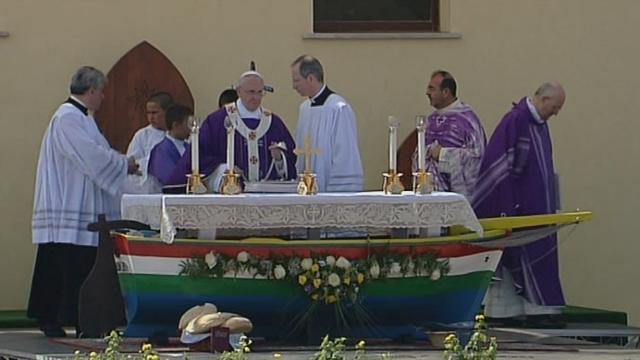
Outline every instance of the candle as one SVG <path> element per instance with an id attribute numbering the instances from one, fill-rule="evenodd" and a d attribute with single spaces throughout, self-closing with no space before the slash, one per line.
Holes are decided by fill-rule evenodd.
<path id="1" fill-rule="evenodd" d="M 417 140 L 418 158 L 418 170 L 421 171 L 425 169 L 426 162 L 425 155 L 425 124 L 426 120 L 424 115 L 418 115 L 416 118 Z"/>
<path id="2" fill-rule="evenodd" d="M 226 156 L 227 168 L 230 173 L 233 169 L 234 164 L 235 136 L 235 127 L 232 121 L 229 117 L 225 117 L 225 126 L 227 130 L 227 152 Z"/>
<path id="3" fill-rule="evenodd" d="M 190 139 L 191 145 L 191 165 L 192 163 L 191 170 L 193 175 L 198 175 L 199 173 L 199 127 L 198 120 L 194 117 L 190 117 L 191 129 Z"/>
<path id="4" fill-rule="evenodd" d="M 389 158 L 389 170 L 393 172 L 396 170 L 397 166 L 396 162 L 397 158 L 396 152 L 397 150 L 397 129 L 399 125 L 399 122 L 395 116 L 388 116 L 389 132 L 389 148 L 388 152 Z"/>

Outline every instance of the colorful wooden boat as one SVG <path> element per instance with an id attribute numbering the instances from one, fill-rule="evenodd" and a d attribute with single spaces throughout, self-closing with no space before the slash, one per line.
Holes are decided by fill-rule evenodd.
<path id="1" fill-rule="evenodd" d="M 251 335 L 269 338 L 284 338 L 302 333 L 314 336 L 330 332 L 350 336 L 402 337 L 420 334 L 419 329 L 440 325 L 469 326 L 478 312 L 484 295 L 502 254 L 503 241 L 516 234 L 520 240 L 527 231 L 531 232 L 530 241 L 539 234 L 540 226 L 561 226 L 590 219 L 590 212 L 481 220 L 485 230 L 481 238 L 476 233 L 463 233 L 444 237 L 409 239 L 357 239 L 288 241 L 279 239 L 258 238 L 208 241 L 179 238 L 169 245 L 156 238 L 119 234 L 114 236 L 120 284 L 125 300 L 128 324 L 125 332 L 127 336 L 146 337 L 156 334 L 176 335 L 178 318 L 188 308 L 206 302 L 214 303 L 223 311 L 238 313 L 251 319 L 255 326 Z"/>

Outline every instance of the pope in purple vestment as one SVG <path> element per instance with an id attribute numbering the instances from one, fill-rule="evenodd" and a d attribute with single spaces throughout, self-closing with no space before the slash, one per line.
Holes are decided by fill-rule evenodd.
<path id="1" fill-rule="evenodd" d="M 273 180 L 284 178 L 288 180 L 297 178 L 295 167 L 296 156 L 293 152 L 295 145 L 294 141 L 284 122 L 276 115 L 261 108 L 262 117 L 241 117 L 242 124 L 236 129 L 234 140 L 235 163 L 244 173 L 246 178 L 249 174 L 250 163 L 257 167 L 257 179 L 249 179 L 254 181 L 263 180 Z M 210 114 L 204 121 L 200 129 L 199 138 L 199 162 L 200 172 L 206 176 L 210 175 L 221 165 L 226 164 L 227 134 L 225 126 L 225 118 L 229 117 L 229 112 L 232 107 L 237 110 L 242 104 L 235 106 L 233 103 Z M 168 180 L 168 184 L 175 185 L 186 183 L 186 174 L 191 173 L 191 162 L 190 149 L 186 150 L 183 157 L 179 160 L 175 170 Z M 286 176 L 281 176 L 271 165 L 273 160 L 269 146 L 274 143 L 279 143 L 283 149 L 286 167 Z M 250 146 L 251 141 L 256 141 L 257 152 L 251 151 Z M 269 126 L 263 130 L 265 126 L 262 121 L 269 121 Z M 270 120 L 266 120 L 267 114 Z M 241 102 L 240 98 L 236 103 Z"/>
<path id="2" fill-rule="evenodd" d="M 539 88 L 534 97 L 524 98 L 505 115 L 497 127 L 487 146 L 481 166 L 479 178 L 472 201 L 478 217 L 513 216 L 556 213 L 557 205 L 557 190 L 552 155 L 552 144 L 547 123 L 549 117 L 558 113 L 564 102 L 564 92 L 559 84 L 546 83 Z M 558 271 L 557 241 L 555 234 L 524 246 L 506 248 L 503 254 L 500 271 L 508 271 L 512 278 L 516 294 L 531 304 L 551 308 L 561 306 L 565 304 Z"/>

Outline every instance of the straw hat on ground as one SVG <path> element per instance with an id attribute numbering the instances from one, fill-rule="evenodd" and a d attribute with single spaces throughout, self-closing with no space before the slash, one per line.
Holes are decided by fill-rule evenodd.
<path id="1" fill-rule="evenodd" d="M 194 319 L 201 316 L 208 314 L 213 314 L 218 312 L 216 306 L 210 303 L 206 303 L 203 305 L 198 305 L 191 308 L 186 311 L 180 318 L 178 328 L 181 330 L 185 329 L 188 324 Z"/>

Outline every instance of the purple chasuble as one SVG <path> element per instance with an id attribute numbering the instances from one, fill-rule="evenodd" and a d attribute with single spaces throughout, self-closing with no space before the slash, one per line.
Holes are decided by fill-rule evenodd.
<path id="1" fill-rule="evenodd" d="M 517 215 L 554 214 L 557 207 L 555 175 L 552 157 L 552 145 L 548 127 L 546 121 L 537 120 L 532 114 L 527 104 L 527 99 L 523 98 L 513 109 L 504 116 L 492 136 L 486 149 L 472 203 L 479 218 Z M 517 294 L 524 297 L 531 303 L 546 306 L 563 306 L 565 302 L 559 278 L 557 247 L 557 240 L 555 234 L 524 246 L 506 248 L 500 264 L 509 271 L 513 278 Z"/>
<path id="2" fill-rule="evenodd" d="M 200 173 L 206 176 L 210 175 L 218 166 L 226 162 L 227 135 L 224 120 L 228 115 L 225 108 L 221 108 L 208 116 L 202 124 L 199 134 L 199 162 Z M 295 179 L 297 175 L 295 170 L 296 156 L 293 152 L 295 145 L 293 138 L 283 121 L 276 115 L 272 113 L 271 118 L 271 124 L 265 135 L 258 140 L 259 180 L 278 180 L 278 175 L 274 168 L 269 178 L 265 179 L 272 161 L 271 153 L 268 148 L 270 144 L 284 141 L 287 147 L 283 154 L 287 158 L 288 180 Z M 249 159 L 247 140 L 236 130 L 234 138 L 235 144 L 234 162 L 247 176 L 249 162 L 257 159 Z M 191 154 L 189 145 L 169 179 L 169 185 L 186 184 L 186 174 L 191 174 Z M 262 120 L 255 118 L 241 118 L 249 129 L 256 129 Z"/>
<path id="3" fill-rule="evenodd" d="M 450 153 L 445 165 L 441 151 L 441 162 L 427 160 L 427 168 L 434 176 L 434 184 L 437 191 L 450 191 L 460 193 L 468 197 L 472 195 L 477 179 L 481 161 L 486 143 L 486 137 L 480 119 L 470 106 L 458 101 L 450 107 L 434 112 L 429 116 L 425 135 L 427 148 L 436 141 Z"/>
<path id="4" fill-rule="evenodd" d="M 172 140 L 165 136 L 165 138 L 152 149 L 149 160 L 148 169 L 148 173 L 158 179 L 159 182 L 163 185 L 167 185 L 174 170 L 181 156 L 178 150 Z"/>

